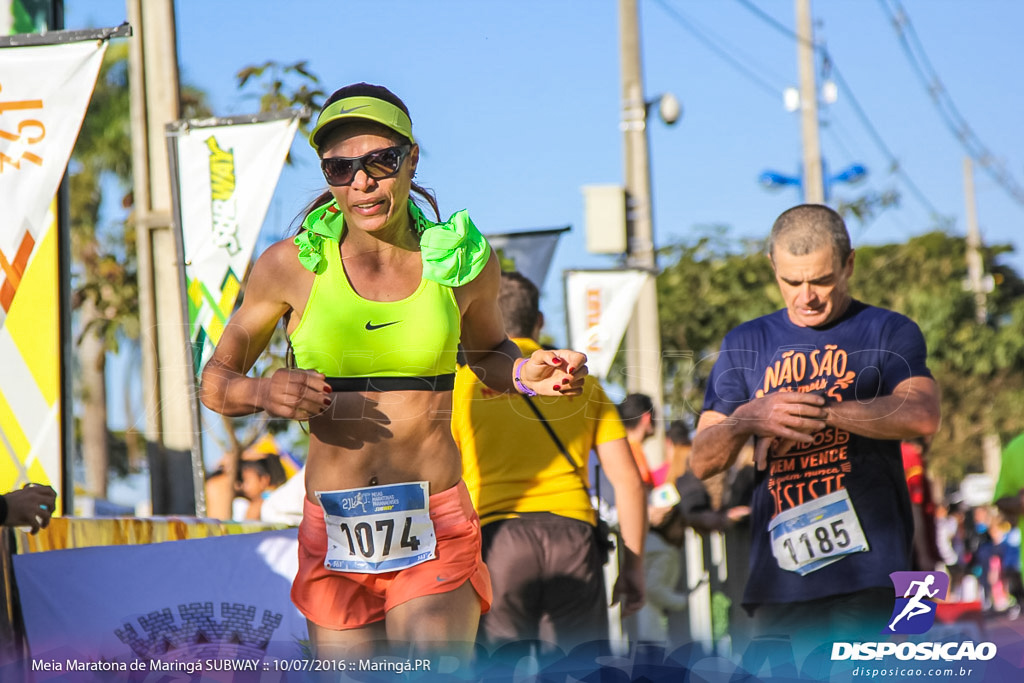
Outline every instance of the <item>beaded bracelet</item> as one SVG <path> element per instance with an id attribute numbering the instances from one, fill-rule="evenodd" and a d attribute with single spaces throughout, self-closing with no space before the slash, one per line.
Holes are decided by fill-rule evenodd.
<path id="1" fill-rule="evenodd" d="M 527 387 L 523 382 L 521 376 L 521 368 L 529 361 L 523 357 L 522 362 L 515 361 L 514 378 L 514 385 L 517 391 L 524 395 L 529 397 L 536 396 L 537 392 Z"/>

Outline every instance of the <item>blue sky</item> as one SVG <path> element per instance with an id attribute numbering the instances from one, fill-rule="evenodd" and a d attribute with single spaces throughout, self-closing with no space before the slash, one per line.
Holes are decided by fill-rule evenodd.
<path id="1" fill-rule="evenodd" d="M 260 0 L 238 1 L 178 0 L 176 10 L 181 78 L 207 91 L 217 115 L 250 114 L 258 105 L 235 87 L 234 73 L 247 64 L 306 60 L 328 90 L 359 80 L 386 84 L 408 103 L 423 152 L 419 177 L 436 191 L 444 214 L 466 207 L 485 233 L 573 225 L 559 246 L 544 292 L 552 336 L 564 342 L 560 273 L 564 268 L 615 265 L 614 258 L 585 253 L 582 185 L 623 182 L 617 1 L 611 0 L 432 0 L 378 0 L 372 3 Z M 756 179 L 766 168 L 796 175 L 801 159 L 798 115 L 783 108 L 782 89 L 796 85 L 796 44 L 784 30 L 795 26 L 793 0 L 639 0 L 645 86 L 648 98 L 670 91 L 683 103 L 683 118 L 673 127 L 649 120 L 656 244 L 691 240 L 713 224 L 726 225 L 733 237 L 763 237 L 779 212 L 800 201 L 797 189 L 764 190 Z M 870 172 L 865 184 L 834 187 L 837 197 L 896 188 L 903 202 L 866 225 L 850 224 L 855 245 L 903 240 L 933 227 L 932 210 L 952 220 L 951 232 L 965 231 L 962 162 L 966 153 L 941 116 L 901 48 L 886 11 L 894 1 L 811 0 L 817 40 L 823 41 L 845 85 L 836 103 L 823 107 L 822 150 L 831 169 L 862 162 Z M 1019 26 L 1024 25 L 1024 3 L 1009 1 L 903 0 L 904 7 L 932 68 L 970 129 L 1016 181 L 1024 186 L 1024 89 L 1020 88 Z M 1013 244 L 1018 252 L 1005 260 L 1024 271 L 1024 207 L 977 164 L 975 176 L 979 220 L 984 241 Z M 323 185 L 311 150 L 297 138 L 293 152 L 299 164 L 284 170 L 263 229 L 262 245 L 285 235 L 292 218 Z M 118 24 L 126 18 L 124 0 L 66 0 L 67 28 Z M 918 191 L 891 171 L 890 152 Z M 874 134 L 854 107 L 859 104 Z M 776 27 L 750 8 L 775 19 Z"/>
<path id="2" fill-rule="evenodd" d="M 541 299 L 549 322 L 546 332 L 565 343 L 561 272 L 566 268 L 615 266 L 615 258 L 586 253 L 581 186 L 624 182 L 617 7 L 615 0 L 379 0 L 357 3 L 322 0 L 177 0 L 177 28 L 181 79 L 207 91 L 217 116 L 247 114 L 258 107 L 235 86 L 235 73 L 245 65 L 306 60 L 327 91 L 356 80 L 383 83 L 409 105 L 422 154 L 418 178 L 436 191 L 443 214 L 467 207 L 484 233 L 572 225 L 557 250 Z M 767 192 L 756 181 L 766 168 L 796 175 L 801 159 L 798 115 L 784 110 L 782 90 L 797 83 L 794 0 L 639 0 L 646 97 L 670 91 L 682 102 L 683 116 L 673 128 L 652 117 L 649 124 L 655 243 L 691 241 L 715 224 L 727 226 L 732 238 L 764 238 L 777 214 L 801 200 L 795 188 Z M 950 231 L 964 235 L 963 145 L 955 138 L 902 49 L 887 12 L 896 0 L 811 0 L 817 41 L 824 43 L 844 84 L 836 103 L 822 107 L 822 150 L 832 170 L 861 162 L 870 174 L 857 188 L 836 186 L 835 196 L 896 189 L 903 202 L 866 225 L 849 224 L 855 245 L 902 241 L 933 228 L 932 211 L 950 219 Z M 1019 30 L 1024 24 L 1024 4 L 1016 1 L 903 0 L 902 4 L 934 73 L 970 129 L 1017 183 L 1024 185 L 1024 95 Z M 979 222 L 985 243 L 1010 243 L 1017 251 L 1003 259 L 1024 273 L 1024 207 L 977 164 L 975 178 Z M 293 218 L 324 183 L 306 141 L 297 139 L 292 150 L 298 164 L 283 171 L 261 235 L 261 247 L 286 235 Z M 117 25 L 126 18 L 124 0 L 65 0 L 67 29 Z M 894 158 L 915 189 L 890 169 Z"/>

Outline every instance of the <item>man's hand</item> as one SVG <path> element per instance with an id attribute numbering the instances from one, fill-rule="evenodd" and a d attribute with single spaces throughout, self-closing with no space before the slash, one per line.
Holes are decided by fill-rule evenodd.
<path id="1" fill-rule="evenodd" d="M 282 368 L 277 370 L 263 386 L 264 394 L 261 398 L 261 407 L 270 415 L 286 419 L 307 420 L 324 412 L 331 403 L 331 388 L 326 382 L 323 374 L 314 371 Z"/>
<path id="2" fill-rule="evenodd" d="M 777 392 L 767 396 L 756 399 L 736 411 L 735 415 L 742 413 L 743 420 L 753 420 L 752 431 L 758 437 L 755 448 L 754 462 L 759 471 L 766 469 L 768 457 L 781 457 L 794 447 L 813 443 L 813 434 L 826 426 L 827 411 L 824 398 L 817 394 L 794 392 Z"/>
<path id="3" fill-rule="evenodd" d="M 8 510 L 4 526 L 30 526 L 33 535 L 49 524 L 53 511 L 57 492 L 49 486 L 30 483 L 20 489 L 7 493 L 4 497 Z"/>
<path id="4" fill-rule="evenodd" d="M 825 398 L 817 394 L 794 392 L 777 392 L 753 400 L 736 410 L 732 415 L 748 423 L 750 432 L 757 437 L 771 437 L 791 440 L 799 444 L 808 445 L 814 442 L 813 434 L 825 427 L 828 415 Z"/>
<path id="5" fill-rule="evenodd" d="M 787 454 L 793 447 L 797 445 L 797 441 L 790 439 L 774 439 L 765 437 L 757 440 L 754 456 L 754 462 L 758 471 L 764 470 L 767 466 L 768 457 L 781 457 Z"/>

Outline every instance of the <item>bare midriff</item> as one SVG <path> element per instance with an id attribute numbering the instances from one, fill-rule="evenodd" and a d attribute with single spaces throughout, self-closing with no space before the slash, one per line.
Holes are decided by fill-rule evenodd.
<path id="1" fill-rule="evenodd" d="M 323 413 L 309 421 L 310 435 L 305 477 L 307 496 L 311 502 L 317 502 L 316 491 L 341 490 L 414 481 L 427 481 L 431 495 L 451 488 L 460 480 L 462 471 L 460 454 L 451 434 L 450 422 L 452 391 L 391 391 L 387 392 L 340 392 L 333 394 L 331 406 Z"/>

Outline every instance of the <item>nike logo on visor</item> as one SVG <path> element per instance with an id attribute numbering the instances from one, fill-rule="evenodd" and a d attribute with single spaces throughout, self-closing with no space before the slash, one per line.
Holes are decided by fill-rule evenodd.
<path id="1" fill-rule="evenodd" d="M 383 328 L 392 325 L 393 325 L 398 323 L 402 321 L 395 321 L 374 325 L 371 321 L 367 321 L 365 328 L 367 331 L 371 331 Z"/>
<path id="2" fill-rule="evenodd" d="M 365 108 L 370 105 L 359 105 L 361 106 L 356 106 L 349 109 L 345 109 L 343 108 L 338 111 L 338 115 L 342 115 L 350 113 L 360 109 Z"/>

